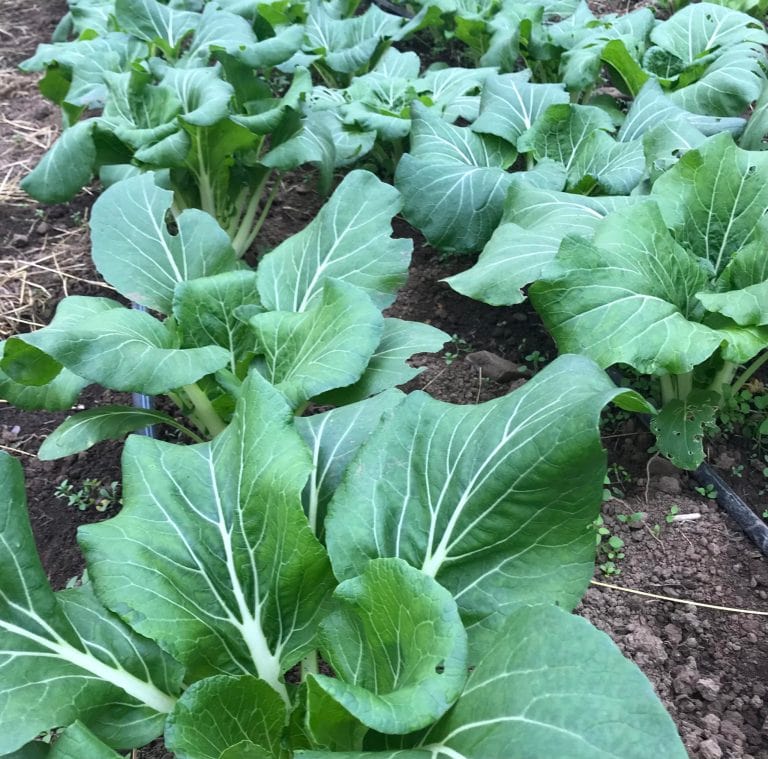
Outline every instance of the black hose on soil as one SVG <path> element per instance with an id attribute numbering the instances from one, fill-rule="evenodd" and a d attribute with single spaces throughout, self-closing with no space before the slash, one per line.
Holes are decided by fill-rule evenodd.
<path id="1" fill-rule="evenodd" d="M 768 525 L 733 491 L 728 483 L 708 464 L 704 461 L 691 475 L 701 485 L 714 487 L 717 495 L 716 500 L 719 506 L 728 513 L 758 548 L 764 556 L 768 556 Z M 606 372 L 613 382 L 620 387 L 626 387 L 622 376 L 618 371 L 611 369 Z M 646 414 L 636 414 L 636 415 L 650 432 L 650 417 Z"/>
<path id="2" fill-rule="evenodd" d="M 737 523 L 764 555 L 768 556 L 768 525 L 754 513 L 752 509 L 733 491 L 725 480 L 708 464 L 704 461 L 692 474 L 695 480 L 705 486 L 709 485 L 715 488 L 717 495 L 717 502 Z"/>

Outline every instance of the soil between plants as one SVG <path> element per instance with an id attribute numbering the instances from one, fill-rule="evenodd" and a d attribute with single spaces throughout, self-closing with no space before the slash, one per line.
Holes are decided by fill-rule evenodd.
<path id="1" fill-rule="evenodd" d="M 648 676 L 676 722 L 692 759 L 768 759 L 768 624 L 764 616 L 731 613 L 646 598 L 593 585 L 576 611 L 607 633 Z M 627 543 L 618 576 L 607 577 L 596 568 L 595 580 L 676 598 L 744 609 L 768 611 L 768 563 L 713 501 L 698 494 L 688 476 L 648 453 L 651 438 L 635 420 L 612 414 L 604 442 L 612 465 L 614 498 L 603 507 L 606 527 Z M 420 388 L 442 400 L 457 403 L 482 402 L 510 391 L 525 379 L 499 383 L 485 377 L 465 356 L 484 349 L 529 369 L 556 356 L 556 349 L 529 304 L 497 309 L 460 296 L 439 280 L 470 266 L 468 259 L 441 260 L 409 226 L 398 220 L 395 234 L 414 238 L 416 245 L 409 280 L 388 314 L 433 324 L 455 338 L 441 353 L 416 356 L 413 363 L 425 369 L 406 389 Z M 84 568 L 75 540 L 77 526 L 115 514 L 70 508 L 53 493 L 64 478 L 78 487 L 84 479 L 119 480 L 120 443 L 105 443 L 86 453 L 56 462 L 40 462 L 33 456 L 42 440 L 67 414 L 23 413 L 0 404 L 0 444 L 18 452 L 25 468 L 32 525 L 44 565 L 55 588 L 62 588 Z M 30 287 L 37 291 L 19 331 L 47 321 L 63 294 L 96 294 L 95 275 L 88 262 L 87 228 L 82 224 L 91 202 L 87 193 L 70 204 L 45 209 L 19 195 L 0 198 L 0 261 L 35 262 L 55 248 L 60 265 L 49 272 L 34 266 Z M 0 175 L 23 176 L 44 150 L 44 138 L 28 139 L 11 125 L 23 122 L 55 134 L 59 124 L 55 111 L 36 94 L 34 77 L 21 77 L 11 68 L 46 40 L 67 8 L 63 0 L 22 4 L 0 1 Z M 314 193 L 311 175 L 288 178 L 259 244 L 259 253 L 269 249 L 307 224 L 322 201 Z M 746 476 L 735 483 L 761 512 L 761 475 L 753 470 L 754 452 L 734 438 L 717 443 L 712 460 L 726 471 L 744 463 Z M 80 401 L 87 406 L 127 400 L 117 395 L 89 389 Z M 144 759 L 170 758 L 160 742 L 137 753 Z M 682 514 L 699 513 L 698 520 L 667 523 L 666 517 L 675 505 Z M 600 3 L 599 12 L 628 10 L 626 3 Z M 0 280 L 0 298 L 16 286 L 7 276 Z M 634 522 L 621 522 L 619 515 L 644 514 Z"/>

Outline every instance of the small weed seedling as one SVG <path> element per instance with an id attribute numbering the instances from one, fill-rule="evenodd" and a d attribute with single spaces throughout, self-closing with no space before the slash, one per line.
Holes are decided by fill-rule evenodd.
<path id="1" fill-rule="evenodd" d="M 670 524 L 675 521 L 675 516 L 680 513 L 680 509 L 678 505 L 673 504 L 665 516 L 666 523 Z"/>
<path id="2" fill-rule="evenodd" d="M 624 524 L 634 524 L 642 522 L 645 517 L 645 512 L 635 512 L 631 514 L 619 514 L 616 516 L 617 520 Z"/>
<path id="3" fill-rule="evenodd" d="M 617 576 L 621 573 L 621 569 L 616 563 L 626 557 L 623 551 L 625 543 L 620 537 L 611 533 L 610 529 L 606 527 L 602 515 L 599 515 L 592 524 L 595 533 L 598 561 L 603 560 L 597 565 L 602 573 L 607 576 Z"/>
<path id="4" fill-rule="evenodd" d="M 122 504 L 120 493 L 120 485 L 117 480 L 105 485 L 98 479 L 91 478 L 83 480 L 81 488 L 77 489 L 75 485 L 65 479 L 55 488 L 55 497 L 66 501 L 68 506 L 75 507 L 81 511 L 85 511 L 92 507 L 101 512 Z"/>
<path id="5" fill-rule="evenodd" d="M 449 366 L 455 361 L 463 355 L 473 352 L 473 348 L 468 341 L 456 334 L 452 334 L 451 337 L 451 343 L 453 346 L 453 350 L 445 351 L 443 354 L 443 359 L 446 365 Z"/>
<path id="6" fill-rule="evenodd" d="M 696 492 L 705 497 L 712 500 L 716 499 L 718 494 L 715 486 L 710 483 L 706 485 L 695 488 Z"/>

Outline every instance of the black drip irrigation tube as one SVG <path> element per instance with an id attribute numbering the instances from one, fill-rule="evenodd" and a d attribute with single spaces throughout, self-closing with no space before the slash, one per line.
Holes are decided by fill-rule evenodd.
<path id="1" fill-rule="evenodd" d="M 132 393 L 132 403 L 134 408 L 145 410 L 154 410 L 154 402 L 152 396 L 141 393 Z M 144 435 L 151 438 L 155 438 L 154 426 L 150 425 L 142 429 L 138 430 L 136 434 Z M 131 307 L 135 310 L 147 313 L 147 309 L 142 305 L 132 302 Z"/>
<path id="2" fill-rule="evenodd" d="M 703 462 L 698 468 L 690 473 L 695 480 L 701 485 L 714 487 L 718 504 L 739 526 L 758 548 L 764 556 L 768 556 L 768 526 L 732 489 L 726 480 L 719 475 L 708 463 Z M 624 389 L 628 389 L 624 382 L 621 374 L 610 369 L 607 373 L 615 384 Z M 645 414 L 635 414 L 650 432 L 650 417 Z"/>

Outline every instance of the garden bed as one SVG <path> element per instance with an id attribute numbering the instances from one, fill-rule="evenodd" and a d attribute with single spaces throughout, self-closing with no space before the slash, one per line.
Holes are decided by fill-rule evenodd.
<path id="1" fill-rule="evenodd" d="M 649 598 L 595 585 L 577 611 L 607 633 L 648 675 L 675 721 L 693 759 L 768 759 L 768 638 L 764 616 L 731 612 Z M 604 441 L 610 457 L 613 498 L 605 503 L 605 528 L 625 542 L 624 557 L 614 562 L 619 572 L 608 575 L 596 567 L 595 580 L 677 599 L 747 610 L 768 612 L 768 563 L 711 499 L 696 491 L 691 478 L 647 452 L 653 440 L 636 419 L 613 415 Z M 5 177 L 0 197 L 3 317 L 5 329 L 26 329 L 45 323 L 62 295 L 103 293 L 88 262 L 87 218 L 90 201 L 88 194 L 67 205 L 42 208 L 15 187 L 59 129 L 55 112 L 35 91 L 34 78 L 16 73 L 12 67 L 47 39 L 65 9 L 64 2 L 30 2 L 22 9 L 3 0 L 0 6 L 0 113 L 0 178 Z M 461 296 L 439 281 L 467 267 L 462 260 L 441 260 L 404 221 L 396 226 L 396 235 L 415 237 L 416 248 L 408 282 L 387 315 L 433 324 L 454 337 L 442 353 L 419 355 L 414 362 L 427 368 L 407 389 L 422 388 L 438 399 L 463 405 L 504 395 L 528 373 L 554 357 L 554 346 L 529 304 L 497 309 Z M 0 405 L 0 432 L 4 448 L 20 455 L 26 472 L 32 522 L 43 561 L 55 588 L 62 588 L 82 571 L 80 554 L 74 543 L 76 526 L 114 515 L 117 505 L 100 513 L 92 503 L 82 512 L 55 495 L 65 479 L 78 490 L 86 479 L 97 479 L 106 485 L 119 479 L 120 443 L 102 443 L 85 453 L 59 461 L 41 462 L 33 457 L 42 440 L 66 415 L 45 412 L 27 413 Z M 285 183 L 259 243 L 269 248 L 303 227 L 323 201 L 315 194 L 313 178 L 295 175 Z M 712 461 L 728 475 L 742 474 L 736 482 L 760 511 L 762 468 L 753 466 L 758 454 L 733 438 L 720 442 Z M 520 378 L 495 381 L 469 355 L 485 350 L 521 367 Z M 115 402 L 114 392 L 105 397 L 86 395 L 82 403 Z M 698 519 L 678 521 L 674 516 L 698 513 Z M 162 756 L 147 749 L 139 757 Z"/>

